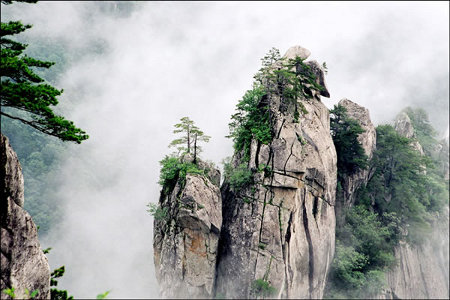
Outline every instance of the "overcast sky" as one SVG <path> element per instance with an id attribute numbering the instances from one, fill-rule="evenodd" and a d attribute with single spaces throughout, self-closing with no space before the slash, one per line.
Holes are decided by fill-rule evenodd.
<path id="1" fill-rule="evenodd" d="M 427 109 L 432 122 L 442 135 L 448 133 L 449 91 L 449 2 L 213 2 L 138 2 L 126 14 L 93 2 L 41 2 L 35 4 L 2 5 L 2 15 L 35 25 L 23 37 L 53 39 L 63 44 L 69 54 L 76 57 L 56 84 L 64 89 L 60 107 L 66 117 L 88 132 L 91 138 L 80 145 L 72 145 L 60 175 L 66 182 L 56 190 L 66 211 L 65 222 L 42 241 L 43 247 L 54 247 L 48 258 L 52 269 L 65 264 L 67 271 L 61 281 L 61 288 L 65 288 L 76 297 L 95 297 L 98 293 L 111 290 L 110 297 L 158 297 L 153 269 L 152 236 L 152 219 L 145 210 L 147 202 L 158 202 L 159 160 L 171 152 L 167 146 L 173 138 L 173 126 L 182 116 L 189 116 L 211 139 L 202 156 L 219 164 L 222 159 L 232 155 L 232 143 L 226 138 L 230 117 L 238 100 L 252 84 L 252 77 L 260 67 L 260 59 L 274 46 L 283 54 L 290 46 L 300 45 L 312 51 L 311 59 L 328 63 L 327 85 L 332 98 L 321 99 L 330 108 L 342 98 L 347 98 L 368 108 L 375 124 L 390 122 L 400 110 L 409 105 Z M 90 45 L 104 44 L 104 51 L 100 55 L 86 52 Z"/>

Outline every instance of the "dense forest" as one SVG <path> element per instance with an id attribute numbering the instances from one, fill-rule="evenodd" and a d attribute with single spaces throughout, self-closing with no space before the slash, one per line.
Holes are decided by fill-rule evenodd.
<path id="1" fill-rule="evenodd" d="M 356 137 L 363 132 L 356 120 L 350 119 L 346 116 L 345 108 L 337 106 L 331 112 L 333 116 L 331 123 L 334 141 L 338 156 L 338 195 L 340 191 L 343 177 L 350 175 L 359 168 L 373 170 L 369 180 L 366 185 L 359 188 L 354 206 L 343 212 L 345 216 L 337 225 L 336 236 L 336 253 L 330 275 L 331 279 L 328 294 L 330 298 L 353 298 L 374 297 L 379 294 L 384 285 L 384 272 L 398 264 L 393 251 L 400 241 L 406 241 L 414 246 L 430 242 L 432 225 L 441 222 L 438 218 L 440 214 L 444 214 L 444 207 L 448 205 L 449 192 L 448 169 L 448 142 L 436 140 L 434 131 L 424 110 L 408 108 L 403 110 L 411 120 L 416 138 L 409 139 L 397 132 L 391 124 L 380 125 L 376 126 L 377 142 L 373 158 L 369 161 Z M 414 146 L 417 141 L 424 146 L 424 153 L 420 153 Z M 436 226 L 446 226 L 441 223 Z"/>

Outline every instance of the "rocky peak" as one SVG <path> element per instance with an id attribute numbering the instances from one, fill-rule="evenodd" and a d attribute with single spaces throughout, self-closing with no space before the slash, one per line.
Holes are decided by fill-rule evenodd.
<path id="1" fill-rule="evenodd" d="M 38 298 L 50 298 L 50 270 L 47 259 L 42 250 L 37 235 L 37 229 L 30 215 L 23 209 L 24 197 L 24 182 L 20 164 L 16 154 L 5 136 L 1 135 L 1 170 L 2 186 L 0 198 L 1 212 L 1 281 L 0 290 L 14 288 L 17 298 L 26 298 L 25 290 L 32 291 L 39 290 Z M 2 299 L 11 299 L 8 295 L 1 293 Z"/>
<path id="2" fill-rule="evenodd" d="M 376 148 L 376 131 L 374 126 L 371 121 L 370 115 L 368 109 L 357 104 L 348 99 L 341 99 L 338 104 L 346 108 L 347 116 L 357 121 L 364 131 L 358 136 L 358 140 L 361 144 L 361 145 L 369 159 L 371 159 Z M 342 190 L 342 194 L 338 194 L 338 199 L 336 205 L 337 215 L 338 219 L 342 214 L 342 208 L 347 208 L 353 205 L 356 199 L 356 192 L 360 186 L 366 185 L 371 175 L 369 169 L 361 169 L 351 175 L 343 176 L 343 182 L 341 182 Z"/>
<path id="3" fill-rule="evenodd" d="M 397 132 L 401 135 L 405 137 L 413 140 L 411 144 L 413 148 L 420 152 L 423 156 L 424 153 L 423 148 L 420 144 L 416 139 L 416 135 L 415 134 L 413 125 L 411 120 L 406 112 L 400 112 L 402 113 L 398 114 L 394 122 L 394 127 Z"/>
<path id="4" fill-rule="evenodd" d="M 307 49 L 302 47 L 302 46 L 297 45 L 289 48 L 286 52 L 283 57 L 287 59 L 295 59 L 296 57 L 300 57 L 301 59 L 306 60 L 311 54 L 311 52 Z"/>
<path id="5" fill-rule="evenodd" d="M 371 121 L 370 114 L 368 109 L 355 103 L 348 99 L 344 99 L 340 100 L 338 104 L 344 106 L 347 111 L 347 115 L 351 118 L 357 120 L 360 125 L 364 130 L 364 132 L 358 136 L 358 140 L 360 143 L 369 159 L 373 158 L 373 154 L 376 149 L 376 131 L 375 127 Z"/>
<path id="6" fill-rule="evenodd" d="M 253 184 L 234 191 L 226 180 L 222 186 L 223 210 L 223 219 L 217 271 L 216 295 L 234 298 L 264 297 L 257 288 L 263 282 L 271 287 L 273 293 L 268 297 L 281 298 L 322 298 L 326 276 L 334 254 L 334 232 L 335 224 L 334 209 L 336 185 L 336 168 L 337 158 L 333 142 L 330 135 L 329 112 L 325 105 L 320 102 L 320 93 L 311 92 L 309 98 L 299 98 L 296 105 L 303 105 L 305 111 L 296 119 L 293 111 L 278 93 L 267 94 L 271 118 L 271 127 L 274 136 L 269 144 L 264 144 L 256 140 L 252 140 L 248 168 L 253 171 Z M 308 57 L 309 51 L 297 46 L 288 50 L 284 58 Z M 323 69 L 315 62 L 304 62 L 310 65 L 318 83 L 324 82 Z M 247 164 L 240 153 L 236 153 L 232 163 L 235 168 L 243 163 Z"/>
<path id="7" fill-rule="evenodd" d="M 222 226 L 222 201 L 219 188 L 220 172 L 208 164 L 199 160 L 199 166 L 212 176 L 205 176 L 198 174 L 187 174 L 185 178 L 179 178 L 173 190 L 166 194 L 163 189 L 161 193 L 159 213 L 155 215 L 153 244 L 154 250 L 154 259 L 157 278 L 160 285 L 161 297 L 166 298 L 212 298 L 214 290 L 216 261 L 220 231 Z"/>

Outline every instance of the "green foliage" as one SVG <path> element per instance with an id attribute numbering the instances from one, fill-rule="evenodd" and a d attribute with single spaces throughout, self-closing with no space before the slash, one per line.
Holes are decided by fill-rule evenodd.
<path id="1" fill-rule="evenodd" d="M 272 139 L 272 134 L 269 115 L 269 107 L 266 105 L 260 105 L 262 98 L 266 95 L 266 91 L 262 85 L 255 84 L 252 90 L 248 90 L 243 97 L 241 101 L 237 104 L 236 113 L 231 117 L 232 121 L 229 125 L 230 131 L 230 135 L 226 137 L 231 137 L 234 142 L 234 147 L 236 151 L 243 151 L 244 155 L 244 161 L 248 161 L 250 158 L 250 149 L 252 138 L 263 144 L 269 144 Z"/>
<path id="2" fill-rule="evenodd" d="M 379 125 L 377 129 L 377 148 L 370 166 L 376 170 L 372 178 L 367 185 L 367 192 L 374 205 L 375 210 L 380 214 L 394 212 L 400 217 L 401 224 L 404 228 L 408 227 L 408 233 L 407 240 L 416 243 L 422 242 L 424 235 L 419 233 L 430 229 L 430 213 L 440 211 L 443 205 L 448 202 L 448 193 L 444 189 L 443 179 L 430 175 L 433 165 L 429 157 L 423 156 L 411 146 L 411 140 L 399 135 L 391 125 Z"/>
<path id="3" fill-rule="evenodd" d="M 271 298 L 275 296 L 277 292 L 277 289 L 272 286 L 269 282 L 263 279 L 257 279 L 252 282 L 251 289 L 251 293 L 257 297 L 258 298 Z"/>
<path id="4" fill-rule="evenodd" d="M 247 197 L 243 197 L 243 199 L 244 203 L 249 204 L 251 204 L 253 201 L 253 199 Z"/>
<path id="5" fill-rule="evenodd" d="M 265 164 L 260 164 L 257 171 L 260 172 L 264 172 L 264 176 L 267 177 L 269 177 L 273 175 L 273 172 L 270 166 Z"/>
<path id="6" fill-rule="evenodd" d="M 166 192 L 172 191 L 178 179 L 180 168 L 180 163 L 179 158 L 166 156 L 163 160 L 160 161 L 161 166 L 159 184 L 164 188 L 166 188 Z"/>
<path id="7" fill-rule="evenodd" d="M 366 187 L 361 187 L 357 192 L 356 206 L 346 211 L 346 223 L 336 228 L 336 252 L 332 267 L 325 297 L 330 298 L 370 298 L 376 296 L 384 285 L 384 274 L 386 270 L 396 264 L 393 251 L 402 239 L 414 244 L 419 244 L 424 242 L 430 230 L 435 213 L 440 211 L 444 204 L 448 204 L 448 190 L 441 174 L 435 171 L 435 165 L 429 156 L 421 154 L 411 146 L 413 141 L 398 134 L 391 125 L 379 125 L 377 129 L 377 148 L 369 165 L 374 175 L 369 179 Z M 425 122 L 420 126 L 416 126 L 426 135 L 433 134 L 433 128 Z M 338 191 L 342 188 L 338 182 Z M 420 113 L 422 120 L 426 118 Z"/>
<path id="8" fill-rule="evenodd" d="M 359 134 L 364 132 L 358 121 L 348 117 L 345 106 L 340 105 L 335 105 L 334 108 L 330 112 L 330 128 L 337 155 L 338 176 L 341 178 L 346 175 L 352 175 L 358 170 L 367 168 L 368 165 L 367 160 L 368 159 L 360 143 L 357 139 Z"/>
<path id="9" fill-rule="evenodd" d="M 384 283 L 384 271 L 396 264 L 393 250 L 398 241 L 400 234 L 398 230 L 398 225 L 399 221 L 395 214 L 385 215 L 383 219 L 376 214 L 370 211 L 365 206 L 359 205 L 348 210 L 346 216 L 346 225 L 336 228 L 336 251 L 331 270 L 330 277 L 330 282 L 325 297 L 335 298 L 336 297 L 358 298 L 373 297 L 378 294 Z"/>
<path id="10" fill-rule="evenodd" d="M 152 203 L 148 203 L 147 207 L 148 207 L 147 211 L 157 220 L 165 220 L 168 216 L 168 209 L 167 207 L 161 208 L 158 204 Z"/>
<path id="11" fill-rule="evenodd" d="M 409 117 L 411 121 L 417 141 L 419 142 L 423 149 L 425 154 L 430 157 L 434 165 L 432 167 L 428 166 L 427 172 L 430 177 L 434 177 L 434 181 L 440 181 L 440 185 L 449 183 L 443 183 L 442 178 L 446 175 L 449 158 L 449 145 L 445 140 L 439 141 L 436 139 L 437 133 L 430 123 L 427 113 L 423 109 L 417 108 L 415 109 L 408 107 L 403 110 Z M 448 186 L 444 187 L 448 192 Z"/>
<path id="12" fill-rule="evenodd" d="M 226 163 L 224 166 L 225 177 L 230 184 L 231 189 L 235 192 L 249 185 L 253 184 L 253 172 L 249 169 L 247 167 L 246 163 L 240 164 L 237 168 L 233 168 L 230 163 Z"/>
<path id="13" fill-rule="evenodd" d="M 269 144 L 273 138 L 273 134 L 271 126 L 270 98 L 277 94 L 281 99 L 280 109 L 284 112 L 290 110 L 293 106 L 293 116 L 294 122 L 299 122 L 300 113 L 306 114 L 307 112 L 304 106 L 300 100 L 304 99 L 311 98 L 313 90 L 319 91 L 323 89 L 316 81 L 316 78 L 311 69 L 299 56 L 294 59 L 285 60 L 281 58 L 278 49 L 272 48 L 262 60 L 262 67 L 254 77 L 255 81 L 252 89 L 247 91 L 237 105 L 236 109 L 236 113 L 232 115 L 229 125 L 230 133 L 229 137 L 233 139 L 235 151 L 239 152 L 243 151 L 243 161 L 248 162 L 250 158 L 250 151 L 251 141 L 255 139 L 258 143 L 265 144 Z M 275 67 L 276 62 L 280 64 Z"/>
<path id="14" fill-rule="evenodd" d="M 32 70 L 35 68 L 49 68 L 54 64 L 51 62 L 41 61 L 23 54 L 27 45 L 10 39 L 9 36 L 18 34 L 32 27 L 31 25 L 24 25 L 19 21 L 10 21 L 6 23 L 1 22 L 0 38 L 1 52 L 1 60 L 0 67 L 2 76 L 0 92 L 1 96 L 2 116 L 17 120 L 46 134 L 54 136 L 64 141 L 71 141 L 79 143 L 88 138 L 88 135 L 82 130 L 76 127 L 72 121 L 67 120 L 63 117 L 55 114 L 51 107 L 58 104 L 57 98 L 63 92 L 44 82 L 45 81 Z M 11 108 L 13 112 L 6 112 L 3 108 Z M 25 112 L 25 114 L 18 114 L 16 111 Z M 8 0 L 5 4 L 11 4 Z"/>
<path id="15" fill-rule="evenodd" d="M 30 292 L 26 287 L 25 289 L 25 293 L 27 297 L 27 298 L 31 299 L 36 297 L 38 295 L 39 291 L 40 290 L 35 290 L 30 293 Z"/>
<path id="16" fill-rule="evenodd" d="M 204 169 L 200 169 L 198 165 L 190 162 L 183 162 L 181 158 L 167 156 L 162 160 L 160 161 L 161 167 L 159 184 L 163 187 L 164 194 L 169 194 L 173 189 L 180 178 L 183 185 L 187 174 L 197 174 L 207 176 L 207 171 L 206 173 Z"/>
<path id="17" fill-rule="evenodd" d="M 69 296 L 67 290 L 60 290 L 55 288 L 51 288 L 50 292 L 52 300 L 73 300 L 73 296 Z M 63 276 L 65 272 L 65 266 L 61 266 L 61 267 L 56 269 L 51 273 L 50 286 L 57 286 L 58 283 L 57 278 L 59 278 Z"/>
<path id="18" fill-rule="evenodd" d="M 46 254 L 48 254 L 52 248 L 50 246 L 49 248 L 43 249 L 43 253 Z"/>
<path id="19" fill-rule="evenodd" d="M 107 295 L 111 292 L 109 291 L 107 291 L 101 294 L 98 294 L 96 297 L 96 299 L 106 299 Z"/>
<path id="20" fill-rule="evenodd" d="M 174 140 L 170 143 L 169 147 L 173 147 L 177 146 L 178 154 L 190 154 L 192 149 L 194 159 L 194 163 L 196 162 L 197 154 L 201 152 L 201 147 L 196 143 L 201 142 L 209 142 L 210 137 L 204 134 L 198 127 L 194 125 L 194 121 L 190 120 L 188 117 L 184 117 L 179 120 L 182 122 L 174 125 L 176 129 L 172 133 L 182 133 L 183 135 L 182 137 Z"/>
<path id="21" fill-rule="evenodd" d="M 68 145 L 59 140 L 44 134 L 18 121 L 6 118 L 2 118 L 1 123 L 2 133 L 7 136 L 21 163 L 24 179 L 24 184 L 25 200 L 24 206 L 33 218 L 33 220 L 40 228 L 39 233 L 40 237 L 46 235 L 52 225 L 56 226 L 62 220 L 62 212 L 61 208 L 58 204 L 61 200 L 55 192 L 56 187 L 60 185 L 62 178 L 57 175 L 60 170 L 63 154 L 68 150 Z"/>
<path id="22" fill-rule="evenodd" d="M 420 144 L 423 148 L 425 152 L 430 156 L 433 151 L 433 146 L 439 143 L 434 139 L 437 134 L 436 130 L 433 128 L 428 118 L 428 116 L 425 110 L 420 108 L 414 109 L 410 107 L 406 107 L 403 111 L 407 114 L 411 121 L 412 125 L 414 129 L 414 132 Z"/>
<path id="23" fill-rule="evenodd" d="M 325 74 L 329 73 L 328 72 L 328 68 L 326 62 L 324 62 L 322 63 L 322 67 L 323 69 Z"/>
<path id="24" fill-rule="evenodd" d="M 13 299 L 17 298 L 16 297 L 15 292 L 14 294 L 15 289 L 13 286 L 12 288 L 4 289 L 2 291 L 4 294 L 8 295 Z"/>

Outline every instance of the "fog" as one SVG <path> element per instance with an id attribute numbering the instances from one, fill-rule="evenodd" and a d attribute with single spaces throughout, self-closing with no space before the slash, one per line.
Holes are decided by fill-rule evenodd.
<path id="1" fill-rule="evenodd" d="M 80 145 L 71 144 L 60 173 L 64 183 L 55 189 L 66 214 L 62 224 L 41 241 L 43 248 L 53 247 L 48 257 L 52 269 L 65 264 L 66 272 L 58 286 L 78 298 L 91 297 L 110 289 L 110 298 L 159 297 L 153 264 L 152 236 L 153 219 L 146 211 L 146 203 L 158 201 L 159 161 L 172 150 L 166 147 L 174 137 L 173 126 L 182 116 L 189 116 L 212 139 L 204 148 L 203 157 L 219 164 L 222 159 L 232 154 L 232 142 L 227 138 L 229 121 L 237 102 L 247 89 L 251 88 L 253 77 L 260 67 L 260 59 L 274 46 L 283 54 L 290 46 L 300 45 L 312 51 L 311 59 L 328 63 L 327 85 L 332 98 L 321 100 L 330 108 L 342 98 L 347 98 L 368 108 L 375 124 L 391 121 L 399 111 L 408 105 L 425 108 L 441 136 L 448 135 L 449 91 L 449 4 L 445 2 L 384 2 L 380 3 L 330 2 L 141 2 L 122 8 L 113 3 L 79 2 L 40 2 L 36 4 L 2 5 L 2 18 L 18 19 L 35 26 L 21 35 L 37 40 L 45 38 L 63 42 L 68 54 L 75 57 L 59 78 L 57 86 L 65 89 L 58 108 L 66 117 L 88 132 L 91 137 Z M 103 52 L 88 52 L 89 45 L 100 45 Z"/>

